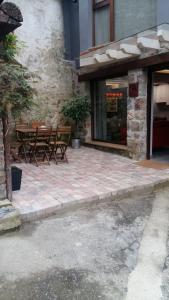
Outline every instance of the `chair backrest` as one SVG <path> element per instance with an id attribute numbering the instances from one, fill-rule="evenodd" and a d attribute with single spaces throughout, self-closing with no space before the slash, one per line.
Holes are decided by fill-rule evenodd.
<path id="1" fill-rule="evenodd" d="M 35 129 L 38 127 L 45 126 L 45 121 L 32 121 L 31 127 Z"/>
<path id="2" fill-rule="evenodd" d="M 71 131 L 71 126 L 58 126 L 57 129 L 57 140 L 63 141 L 67 143 L 69 146 L 70 142 L 71 135 L 72 129 Z"/>
<path id="3" fill-rule="evenodd" d="M 16 127 L 16 131 L 18 129 L 22 129 L 30 127 L 29 126 L 29 124 L 25 122 L 26 123 L 16 124 L 15 129 Z"/>
<path id="4" fill-rule="evenodd" d="M 15 125 L 16 135 L 17 141 L 22 141 L 24 139 L 24 135 L 18 132 L 17 130 L 22 129 L 28 128 L 29 127 L 29 123 L 25 122 L 23 123 L 17 124 Z M 25 136 L 26 138 L 26 135 Z"/>
<path id="5" fill-rule="evenodd" d="M 36 146 L 38 142 L 45 142 L 49 143 L 50 141 L 51 133 L 52 131 L 52 127 L 47 127 L 41 128 L 43 127 L 37 127 L 36 129 L 36 133 L 34 137 L 34 141 L 35 145 Z"/>

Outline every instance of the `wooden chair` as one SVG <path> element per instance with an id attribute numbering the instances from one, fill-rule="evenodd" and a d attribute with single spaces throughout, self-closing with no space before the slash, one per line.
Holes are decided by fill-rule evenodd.
<path id="1" fill-rule="evenodd" d="M 50 164 L 48 155 L 50 151 L 50 140 L 51 136 L 52 128 L 36 128 L 36 133 L 34 139 L 34 141 L 29 143 L 30 149 L 30 163 L 34 161 L 35 161 L 37 167 L 38 165 L 39 167 L 39 162 L 44 163 L 45 163 L 45 157 L 48 164 L 49 166 Z M 37 157 L 41 155 L 42 157 L 42 161 L 39 161 Z"/>
<path id="2" fill-rule="evenodd" d="M 50 141 L 50 145 L 51 149 L 50 158 L 49 157 L 50 161 L 54 155 L 55 162 L 57 163 L 59 159 L 57 158 L 60 158 L 60 161 L 64 161 L 68 163 L 67 154 L 66 156 L 67 147 L 69 146 L 71 137 L 71 126 L 66 126 L 62 127 L 57 127 L 54 139 L 53 141 Z M 59 150 L 60 152 L 57 151 Z"/>

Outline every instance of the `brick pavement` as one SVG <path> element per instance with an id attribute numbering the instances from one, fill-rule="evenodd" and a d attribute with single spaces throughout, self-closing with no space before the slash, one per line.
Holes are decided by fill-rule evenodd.
<path id="1" fill-rule="evenodd" d="M 68 154 L 69 164 L 65 163 L 60 163 L 56 165 L 52 162 L 50 166 L 45 165 L 37 167 L 31 164 L 20 163 L 17 167 L 21 167 L 23 172 L 22 181 L 22 186 L 20 191 L 13 192 L 13 203 L 16 208 L 18 208 L 21 214 L 21 218 L 26 221 L 49 215 L 63 207 L 68 207 L 74 204 L 100 200 L 107 198 L 112 198 L 124 192 L 131 191 L 139 187 L 150 186 L 163 181 L 169 180 L 169 169 L 163 170 L 155 170 L 142 167 L 135 164 L 134 161 L 124 157 L 110 153 L 104 152 L 89 148 L 83 147 L 78 150 L 69 149 Z"/>

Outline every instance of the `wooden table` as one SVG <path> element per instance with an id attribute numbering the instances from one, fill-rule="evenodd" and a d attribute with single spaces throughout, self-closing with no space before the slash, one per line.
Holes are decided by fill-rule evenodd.
<path id="1" fill-rule="evenodd" d="M 30 128 L 32 127 L 28 128 L 19 128 L 17 129 L 16 127 L 16 132 L 20 134 L 21 134 L 21 136 L 32 134 L 35 134 L 36 132 L 36 128 Z M 54 136 L 56 133 L 56 129 L 52 129 L 51 135 Z M 42 129 L 42 130 L 46 128 L 40 128 L 38 129 Z"/>
<path id="2" fill-rule="evenodd" d="M 36 129 L 34 128 L 30 128 L 32 127 L 28 128 L 19 128 L 17 129 L 16 127 L 16 132 L 23 134 L 36 133 Z"/>
<path id="3" fill-rule="evenodd" d="M 23 134 L 31 134 L 36 133 L 36 128 L 35 128 L 29 127 L 31 128 L 19 128 L 17 129 L 16 127 L 16 132 Z M 56 129 L 52 129 L 52 134 L 56 133 Z M 42 130 L 46 128 L 40 128 L 38 129 L 42 129 Z"/>

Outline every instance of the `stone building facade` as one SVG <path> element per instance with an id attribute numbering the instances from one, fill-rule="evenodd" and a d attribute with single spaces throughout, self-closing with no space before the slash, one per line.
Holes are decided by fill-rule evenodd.
<path id="1" fill-rule="evenodd" d="M 90 85 L 92 109 L 91 120 L 87 120 L 87 137 L 86 141 L 88 144 L 104 146 L 116 150 L 124 151 L 123 153 L 134 159 L 149 159 L 160 146 L 169 147 L 169 142 L 165 145 L 165 133 L 156 122 L 159 116 L 155 115 L 153 107 L 157 107 L 156 112 L 160 110 L 159 105 L 155 103 L 154 91 L 159 82 L 168 84 L 169 80 L 163 77 L 168 76 L 164 71 L 169 69 L 169 16 L 168 12 L 169 4 L 167 0 L 162 1 L 158 0 L 139 1 L 133 0 L 113 0 L 107 1 L 85 0 L 87 1 L 79 0 L 80 28 L 80 68 L 79 81 L 87 83 L 86 86 Z M 169 115 L 166 114 L 167 107 L 165 113 L 166 120 L 165 127 L 169 125 Z M 131 87 L 139 88 L 136 93 L 130 93 Z M 119 94 L 126 96 L 118 100 L 119 105 L 116 102 Z M 158 72 L 164 70 L 160 78 Z M 123 85 L 124 79 L 126 81 L 125 90 Z M 118 125 L 120 129 L 114 131 Z M 159 135 L 163 136 L 160 142 Z M 121 81 L 121 86 L 116 84 Z M 88 93 L 88 87 L 84 93 Z M 110 103 L 112 100 L 112 106 L 110 109 Z M 118 112 L 120 106 L 121 113 Z"/>
<path id="2" fill-rule="evenodd" d="M 20 8 L 24 18 L 23 26 L 15 31 L 19 40 L 24 43 L 24 45 L 19 53 L 18 60 L 37 76 L 34 80 L 34 88 L 36 89 L 37 93 L 35 100 L 38 106 L 34 108 L 29 116 L 24 116 L 24 119 L 30 122 L 33 120 L 43 120 L 55 126 L 61 122 L 61 116 L 60 111 L 63 101 L 67 100 L 71 96 L 73 87 L 72 80 L 74 75 L 72 64 L 64 59 L 65 50 L 64 43 L 64 31 L 63 8 L 61 0 L 53 0 L 47 1 L 43 0 L 39 1 L 28 0 L 14 0 L 14 3 L 18 5 Z"/>
<path id="3" fill-rule="evenodd" d="M 133 0 L 112 0 L 108 1 L 86 0 L 87 1 L 79 0 L 80 49 L 81 53 L 80 58 L 80 70 L 79 79 L 83 84 L 82 92 L 91 95 L 92 112 L 91 119 L 86 122 L 87 135 L 86 136 L 86 142 L 95 145 L 102 145 L 107 143 L 107 148 L 124 150 L 125 154 L 134 159 L 149 159 L 160 146 L 169 147 L 169 142 L 165 145 L 165 130 L 158 131 L 159 127 L 156 121 L 160 115 L 154 114 L 154 108 L 156 105 L 156 112 L 161 110 L 155 102 L 154 92 L 156 85 L 164 83 L 168 84 L 169 80 L 163 75 L 159 78 L 158 72 L 169 68 L 169 13 L 168 15 L 169 4 L 169 0 L 145 0 L 141 1 Z M 125 106 L 125 116 L 121 122 L 121 116 L 116 113 L 113 104 L 111 109 L 106 111 L 105 106 L 109 106 L 106 96 L 110 94 L 114 95 L 123 94 L 123 89 L 118 88 L 116 83 L 120 80 L 123 81 L 124 75 L 127 83 L 124 102 L 120 100 Z M 119 125 L 119 131 L 114 134 L 113 129 L 110 133 L 110 124 L 115 117 L 118 118 L 116 126 Z M 161 113 L 166 119 L 165 127 L 169 126 L 169 116 L 166 112 L 169 108 L 165 107 L 165 114 Z M 131 86 L 137 86 L 138 90 L 135 96 L 130 93 Z M 112 89 L 108 88 L 110 85 L 110 80 L 116 88 Z M 117 134 L 122 137 L 117 142 Z M 159 134 L 162 136 L 162 142 L 160 142 Z M 121 106 L 115 104 L 116 108 Z"/>

